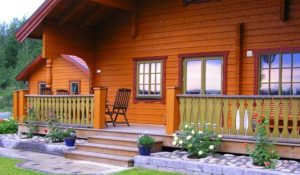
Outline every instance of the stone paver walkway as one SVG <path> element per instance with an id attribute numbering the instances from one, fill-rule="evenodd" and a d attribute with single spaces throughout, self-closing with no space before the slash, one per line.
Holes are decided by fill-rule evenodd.
<path id="1" fill-rule="evenodd" d="M 103 164 L 84 161 L 73 160 L 67 159 L 61 156 L 52 155 L 34 152 L 19 150 L 7 148 L 0 148 L 0 156 L 21 159 L 25 160 L 17 166 L 22 168 L 34 170 L 47 173 L 62 174 L 77 174 L 94 175 L 111 174 L 116 172 L 125 170 L 126 168 L 115 166 Z"/>

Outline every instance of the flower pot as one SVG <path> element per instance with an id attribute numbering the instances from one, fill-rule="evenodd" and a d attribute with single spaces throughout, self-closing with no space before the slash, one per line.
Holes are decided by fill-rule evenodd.
<path id="1" fill-rule="evenodd" d="M 153 146 L 147 147 L 139 145 L 138 147 L 140 155 L 146 156 L 150 156 L 151 151 L 152 147 Z"/>
<path id="2" fill-rule="evenodd" d="M 69 147 L 74 147 L 75 145 L 76 138 L 64 138 L 65 145 Z"/>

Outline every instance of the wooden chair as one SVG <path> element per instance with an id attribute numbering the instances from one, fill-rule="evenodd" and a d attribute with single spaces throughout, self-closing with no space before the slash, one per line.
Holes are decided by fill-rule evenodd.
<path id="1" fill-rule="evenodd" d="M 41 95 L 52 95 L 52 89 L 50 88 L 42 88 L 41 91 Z"/>
<path id="2" fill-rule="evenodd" d="M 107 123 L 112 123 L 115 128 L 116 123 L 117 124 L 127 124 L 128 127 L 129 125 L 129 123 L 127 118 L 126 115 L 127 110 L 130 97 L 131 91 L 130 89 L 119 89 L 117 92 L 114 104 L 112 105 L 110 105 L 106 104 L 106 115 L 109 115 L 110 119 L 110 121 L 106 121 L 106 125 L 107 127 Z M 123 115 L 124 116 L 125 122 L 119 123 L 117 123 L 117 119 L 119 115 Z M 112 109 L 109 108 L 112 107 Z"/>
<path id="3" fill-rule="evenodd" d="M 56 91 L 57 95 L 69 95 L 69 94 L 68 90 L 62 89 L 57 89 L 57 93 Z"/>

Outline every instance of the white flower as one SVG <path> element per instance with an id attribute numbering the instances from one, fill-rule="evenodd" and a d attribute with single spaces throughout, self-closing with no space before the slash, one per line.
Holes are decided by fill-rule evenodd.
<path id="1" fill-rule="evenodd" d="M 223 136 L 219 134 L 218 137 L 218 138 L 222 138 Z"/>
<path id="2" fill-rule="evenodd" d="M 205 123 L 206 126 L 211 125 L 211 123 Z"/>
<path id="3" fill-rule="evenodd" d="M 174 137 L 174 141 L 178 141 L 178 137 Z"/>
<path id="4" fill-rule="evenodd" d="M 189 127 L 187 123 L 184 127 L 187 129 Z"/>
<path id="5" fill-rule="evenodd" d="M 195 132 L 194 129 L 193 131 L 192 129 L 191 134 L 193 134 L 194 136 Z"/>
<path id="6" fill-rule="evenodd" d="M 215 149 L 214 148 L 214 145 L 210 145 L 209 148 L 211 150 Z"/>
<path id="7" fill-rule="evenodd" d="M 185 138 L 188 140 L 189 140 L 193 137 L 190 135 Z"/>
<path id="8" fill-rule="evenodd" d="M 192 147 L 192 144 L 190 144 L 187 146 L 188 148 Z"/>
<path id="9" fill-rule="evenodd" d="M 173 141 L 172 144 L 174 146 L 176 146 L 177 142 L 175 141 Z"/>
<path id="10" fill-rule="evenodd" d="M 204 152 L 200 150 L 198 153 L 198 155 L 202 155 L 203 153 Z"/>
<path id="11" fill-rule="evenodd" d="M 182 145 L 183 143 L 183 141 L 181 140 L 179 140 L 179 144 Z"/>
<path id="12" fill-rule="evenodd" d="M 202 131 L 198 131 L 198 134 L 202 134 L 203 132 Z"/>
<path id="13" fill-rule="evenodd" d="M 171 134 L 174 136 L 172 137 L 177 137 L 177 134 L 175 133 Z"/>

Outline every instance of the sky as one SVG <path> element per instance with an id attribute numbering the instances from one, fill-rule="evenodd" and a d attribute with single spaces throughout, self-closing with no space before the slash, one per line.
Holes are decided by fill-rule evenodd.
<path id="1" fill-rule="evenodd" d="M 45 1 L 43 0 L 0 0 L 0 23 L 6 22 L 7 23 L 8 23 L 14 18 L 22 19 L 24 16 L 28 18 L 29 17 L 33 14 L 36 9 Z"/>

